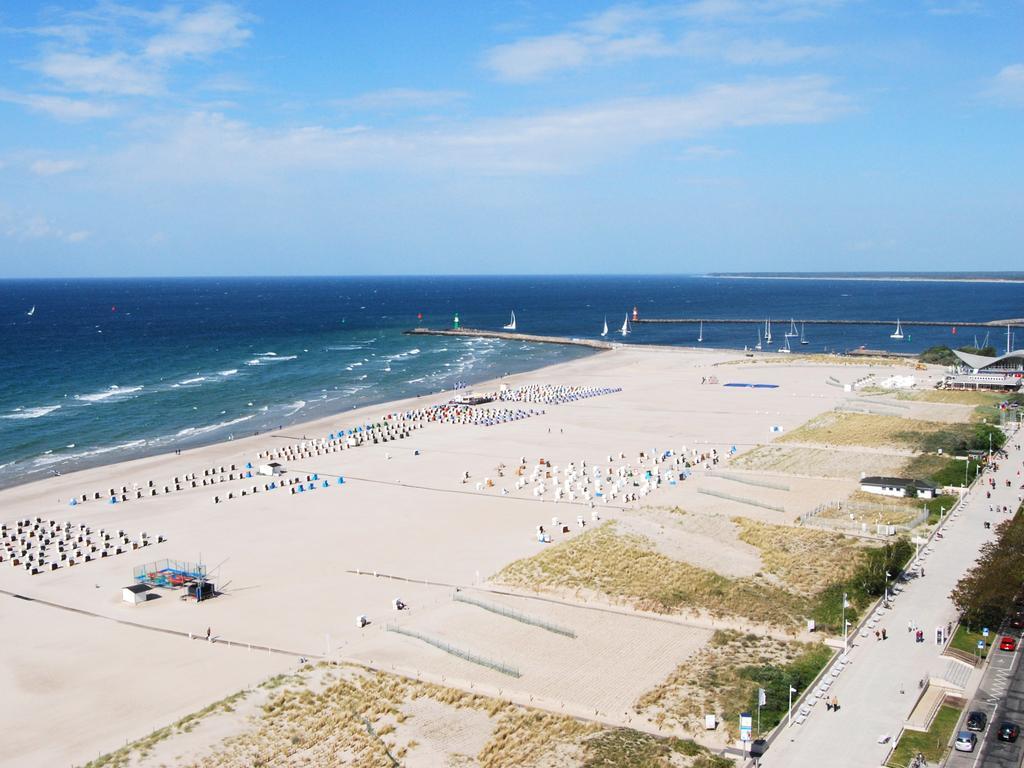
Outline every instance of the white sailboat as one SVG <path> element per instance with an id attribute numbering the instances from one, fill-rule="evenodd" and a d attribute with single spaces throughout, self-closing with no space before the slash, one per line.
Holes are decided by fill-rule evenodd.
<path id="1" fill-rule="evenodd" d="M 766 319 L 765 332 L 765 341 L 766 345 L 772 345 L 772 339 L 770 318 Z"/>
<path id="2" fill-rule="evenodd" d="M 621 335 L 624 336 L 628 335 L 630 333 L 629 318 L 628 312 L 625 316 L 624 322 L 620 331 Z"/>
<path id="3" fill-rule="evenodd" d="M 28 312 L 27 311 L 27 316 L 31 317 L 35 315 L 34 314 L 36 310 L 36 306 L 34 304 Z"/>
<path id="4" fill-rule="evenodd" d="M 761 332 L 759 327 L 757 330 L 757 342 L 755 346 L 755 350 L 760 351 L 762 350 Z"/>
<path id="5" fill-rule="evenodd" d="M 777 350 L 778 353 L 791 353 L 791 349 L 789 339 L 789 334 L 785 334 L 785 346 Z"/>
<path id="6" fill-rule="evenodd" d="M 697 341 L 702 344 L 703 340 L 703 322 L 701 319 L 700 324 L 699 331 L 699 335 Z"/>
<path id="7" fill-rule="evenodd" d="M 791 326 L 789 330 L 785 334 L 785 336 L 791 338 L 796 337 L 799 335 L 796 328 L 795 323 L 795 319 L 791 318 Z"/>
<path id="8" fill-rule="evenodd" d="M 607 321 L 607 317 L 605 317 L 603 327 L 603 329 L 600 335 L 603 337 L 607 336 L 609 331 Z"/>
<path id="9" fill-rule="evenodd" d="M 806 339 L 805 334 L 805 325 L 803 322 L 801 326 L 800 339 L 800 344 L 805 345 L 809 343 Z"/>
<path id="10" fill-rule="evenodd" d="M 890 338 L 893 339 L 901 340 L 905 337 L 902 331 L 900 321 L 898 318 L 895 332 L 890 335 Z"/>
<path id="11" fill-rule="evenodd" d="M 516 319 L 514 309 L 511 313 L 511 318 L 509 323 L 503 326 L 503 330 L 510 330 L 515 331 L 517 326 L 516 323 Z"/>

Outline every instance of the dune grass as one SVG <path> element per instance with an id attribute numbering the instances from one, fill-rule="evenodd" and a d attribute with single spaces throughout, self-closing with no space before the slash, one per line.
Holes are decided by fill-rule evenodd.
<path id="1" fill-rule="evenodd" d="M 658 552 L 650 542 L 642 536 L 619 533 L 614 522 L 610 522 L 568 541 L 546 549 L 539 554 L 508 565 L 494 577 L 496 581 L 533 590 L 563 589 L 600 594 L 644 610 L 669 613 L 687 609 L 702 611 L 714 616 L 732 615 L 782 627 L 793 627 L 801 622 L 809 607 L 806 599 L 755 577 L 735 579 L 671 558 Z"/>
<path id="2" fill-rule="evenodd" d="M 830 412 L 819 415 L 803 425 L 779 438 L 779 442 L 813 443 L 848 446 L 883 447 L 894 447 L 915 450 L 923 450 L 922 443 L 930 435 L 947 431 L 955 425 L 904 418 L 899 416 L 842 412 Z"/>
<path id="3" fill-rule="evenodd" d="M 717 714 L 729 736 L 737 736 L 739 712 L 757 710 L 757 688 L 766 688 L 767 702 L 761 713 L 762 731 L 768 731 L 784 716 L 788 702 L 788 686 L 793 685 L 800 692 L 809 685 L 834 652 L 824 645 L 782 641 L 728 630 L 718 630 L 702 652 L 689 658 L 677 667 L 662 684 L 642 696 L 634 706 L 635 711 L 653 717 L 657 722 L 698 732 L 703 728 L 705 714 Z"/>
<path id="4" fill-rule="evenodd" d="M 735 765 L 733 761 L 710 753 L 703 747 L 688 739 L 672 738 L 663 738 L 629 729 L 614 729 L 597 734 L 584 742 L 585 756 L 582 768 L 663 768 L 731 768 Z"/>
<path id="5" fill-rule="evenodd" d="M 815 595 L 831 583 L 849 578 L 855 572 L 863 546 L 858 540 L 835 533 L 814 529 L 769 524 L 744 518 L 734 518 L 733 522 L 738 526 L 740 540 L 759 548 L 765 570 L 779 578 L 791 592 L 807 596 Z"/>

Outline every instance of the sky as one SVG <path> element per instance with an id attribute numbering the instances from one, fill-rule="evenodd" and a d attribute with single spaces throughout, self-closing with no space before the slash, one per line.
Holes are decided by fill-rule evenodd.
<path id="1" fill-rule="evenodd" d="M 7 0 L 0 6 L 0 277 L 582 273 L 698 273 L 710 271 L 955 271 L 1021 269 L 1024 236 L 1024 0 L 703 0 L 620 4 L 581 2 L 246 2 L 42 3 Z"/>

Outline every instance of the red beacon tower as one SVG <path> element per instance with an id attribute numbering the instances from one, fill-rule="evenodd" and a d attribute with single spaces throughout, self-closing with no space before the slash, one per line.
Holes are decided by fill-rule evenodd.
<path id="1" fill-rule="evenodd" d="M 638 320 L 638 310 L 636 306 L 635 305 L 632 311 L 632 319 L 634 322 Z"/>

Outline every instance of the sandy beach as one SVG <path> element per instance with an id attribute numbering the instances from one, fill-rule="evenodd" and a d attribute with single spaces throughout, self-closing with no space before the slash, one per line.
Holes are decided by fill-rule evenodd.
<path id="1" fill-rule="evenodd" d="M 653 350 L 633 346 L 475 386 L 478 393 L 543 385 L 622 388 L 618 391 L 559 404 L 515 403 L 544 413 L 494 425 L 425 423 L 406 438 L 285 460 L 283 479 L 317 477 L 303 493 L 263 489 L 272 478 L 244 478 L 174 491 L 174 480 L 213 468 L 264 464 L 259 454 L 296 446 L 399 412 L 445 402 L 450 396 L 440 395 L 381 405 L 239 440 L 50 478 L 0 492 L 0 522 L 39 518 L 166 539 L 141 548 L 36 574 L 0 562 L 0 679 L 6 682 L 0 716 L 14 726 L 0 765 L 80 764 L 297 663 L 299 658 L 345 660 L 598 721 L 659 730 L 630 709 L 636 700 L 702 647 L 716 629 L 735 628 L 783 638 L 800 635 L 746 619 L 692 611 L 657 617 L 575 589 L 545 598 L 491 581 L 504 567 L 610 521 L 649 540 L 673 559 L 732 577 L 751 577 L 763 568 L 758 550 L 735 539 L 733 517 L 786 525 L 819 504 L 845 498 L 856 489 L 857 464 L 793 459 L 799 471 L 741 460 L 816 416 L 857 398 L 841 386 L 875 374 L 906 373 L 909 366 L 833 363 L 722 351 Z M 516 469 L 524 458 L 527 477 L 542 459 L 553 467 L 641 467 L 640 455 L 712 453 L 723 459 L 708 470 L 698 461 L 685 481 L 662 482 L 633 502 L 627 493 L 555 498 L 517 485 Z M 164 558 L 204 562 L 221 596 L 195 604 L 170 589 L 136 607 L 120 600 L 136 566 Z M 456 586 L 465 594 L 572 629 L 573 639 L 453 599 Z M 451 656 L 388 625 L 415 632 L 517 668 L 518 678 Z M 858 451 L 876 470 L 901 466 L 900 452 Z M 734 472 L 763 480 L 785 477 L 787 489 L 756 487 L 722 474 L 734 464 Z M 146 489 L 144 498 L 109 504 L 107 489 Z M 913 402 L 900 415 L 920 418 L 935 413 L 935 404 Z M 912 371 L 926 387 L 938 369 Z M 552 545 L 537 542 L 537 525 L 550 532 Z M 398 597 L 409 607 L 398 613 L 391 604 Z M 681 524 L 675 508 L 688 511 Z M 208 626 L 216 642 L 204 641 Z"/>

